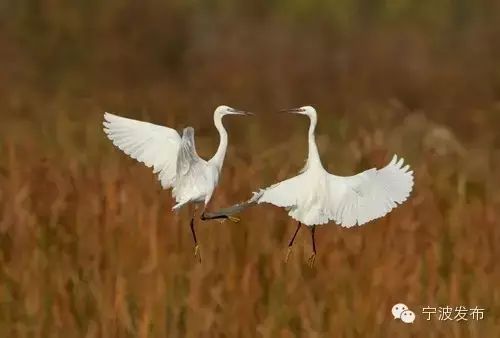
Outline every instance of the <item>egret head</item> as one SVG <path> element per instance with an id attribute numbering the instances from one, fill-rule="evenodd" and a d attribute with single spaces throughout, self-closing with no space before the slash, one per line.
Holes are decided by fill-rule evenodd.
<path id="1" fill-rule="evenodd" d="M 223 105 L 222 105 L 220 106 L 219 106 L 215 109 L 214 116 L 215 117 L 221 118 L 226 115 L 254 115 L 251 113 L 239 110 Z"/>
<path id="2" fill-rule="evenodd" d="M 306 115 L 310 117 L 316 116 L 316 110 L 311 106 L 301 106 L 303 107 L 288 109 L 280 111 L 281 112 L 293 113 L 298 114 Z"/>

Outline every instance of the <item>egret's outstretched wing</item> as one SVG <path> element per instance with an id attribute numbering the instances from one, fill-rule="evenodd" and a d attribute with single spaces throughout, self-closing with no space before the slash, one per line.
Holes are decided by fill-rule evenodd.
<path id="1" fill-rule="evenodd" d="M 303 185 L 300 181 L 303 174 L 301 174 L 275 184 L 265 189 L 261 190 L 262 194 L 256 203 L 269 203 L 277 206 L 286 208 L 291 207 L 296 205 L 297 201 L 297 197 L 300 190 Z"/>
<path id="2" fill-rule="evenodd" d="M 172 194 L 178 202 L 173 209 L 177 209 L 188 202 L 192 201 L 193 196 L 203 195 L 208 191 L 213 184 L 212 180 L 216 178 L 210 176 L 211 172 L 206 170 L 206 161 L 199 157 L 195 149 L 194 130 L 191 126 L 184 129 L 179 149 L 176 166 L 177 173 L 176 180 L 176 184 L 172 191 Z"/>
<path id="3" fill-rule="evenodd" d="M 192 127 L 188 127 L 183 130 L 183 133 L 180 146 L 176 165 L 177 169 L 177 174 L 182 176 L 188 174 L 189 172 L 197 169 L 197 165 L 201 162 L 206 162 L 200 158 L 196 151 L 194 137 L 194 130 Z"/>
<path id="4" fill-rule="evenodd" d="M 381 169 L 372 168 L 354 176 L 344 177 L 332 175 L 328 175 L 329 209 L 329 218 L 334 220 L 336 223 L 346 227 L 350 227 L 357 224 L 361 225 L 372 220 L 379 218 L 385 215 L 398 205 L 403 203 L 408 197 L 413 187 L 413 171 L 408 171 L 409 166 L 402 167 L 403 163 L 403 158 L 398 160 L 396 154 L 388 165 Z"/>
<path id="5" fill-rule="evenodd" d="M 163 188 L 166 189 L 172 187 L 175 181 L 176 171 L 177 156 L 181 140 L 179 134 L 175 130 L 170 128 L 132 119 L 122 117 L 108 113 L 104 113 L 104 131 L 112 142 L 116 146 L 128 155 L 138 161 L 143 163 L 148 167 L 152 167 L 155 174 L 157 174 Z"/>

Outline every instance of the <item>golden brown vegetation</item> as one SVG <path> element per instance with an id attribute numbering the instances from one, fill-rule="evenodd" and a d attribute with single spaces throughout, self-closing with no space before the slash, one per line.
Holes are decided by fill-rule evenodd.
<path id="1" fill-rule="evenodd" d="M 188 2 L 132 1 L 26 1 L 4 1 L 0 13 L 0 103 L 0 337 L 475 337 L 497 337 L 500 333 L 500 190 L 500 35 L 497 4 L 490 1 L 344 1 L 316 4 L 306 1 L 256 1 L 252 7 L 220 0 L 206 5 Z M 318 141 L 323 161 L 330 171 L 346 175 L 385 163 L 395 151 L 414 167 L 416 187 L 409 201 L 385 218 L 351 230 L 332 225 L 317 230 L 318 254 L 315 269 L 308 269 L 305 259 L 311 251 L 308 231 L 300 232 L 288 264 L 283 263 L 287 242 L 296 227 L 283 210 L 266 205 L 245 210 L 240 224 L 211 222 L 198 224 L 198 235 L 203 257 L 201 265 L 194 259 L 186 209 L 173 215 L 169 193 L 161 190 L 150 170 L 131 160 L 112 146 L 101 130 L 102 112 L 109 111 L 178 128 L 194 125 L 199 154 L 208 157 L 219 142 L 210 117 L 214 108 L 221 103 L 260 113 L 252 119 L 226 118 L 231 140 L 220 186 L 210 206 L 215 209 L 247 198 L 252 191 L 295 174 L 306 156 L 306 119 L 272 115 L 273 110 L 312 103 L 319 111 Z M 484 320 L 463 322 L 424 321 L 422 306 L 480 306 L 486 309 Z M 395 302 L 406 302 L 418 315 L 413 326 L 392 320 L 389 310 Z"/>

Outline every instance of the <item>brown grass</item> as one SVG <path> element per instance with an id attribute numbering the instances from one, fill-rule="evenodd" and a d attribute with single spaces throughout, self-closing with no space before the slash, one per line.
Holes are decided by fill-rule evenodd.
<path id="1" fill-rule="evenodd" d="M 448 7 L 421 7 L 418 13 L 379 19 L 349 11 L 351 7 L 325 9 L 320 19 L 311 18 L 306 2 L 276 10 L 264 5 L 255 8 L 223 6 L 201 9 L 152 2 L 142 7 L 128 1 L 120 7 L 89 1 L 89 8 L 58 7 L 59 2 L 42 2 L 38 12 L 26 6 L 9 5 L 15 15 L 1 26 L 0 39 L 5 59 L 0 74 L 1 127 L 0 134 L 0 337 L 447 337 L 497 337 L 500 333 L 500 212 L 500 105 L 500 50 L 497 43 L 500 34 L 494 20 L 481 6 L 471 8 L 469 20 L 455 22 Z M 218 140 L 210 118 L 214 107 L 221 103 L 261 113 L 252 119 L 226 118 L 231 140 L 220 186 L 210 206 L 215 209 L 247 198 L 252 191 L 295 174 L 302 164 L 307 150 L 305 141 L 306 119 L 272 115 L 271 110 L 312 103 L 319 111 L 318 142 L 323 161 L 330 171 L 344 175 L 384 164 L 395 151 L 414 168 L 416 185 L 409 201 L 386 217 L 359 228 L 347 229 L 332 225 L 317 229 L 318 255 L 314 270 L 305 265 L 311 249 L 308 231 L 300 231 L 289 264 L 283 263 L 287 242 L 296 227 L 283 210 L 264 204 L 241 213 L 241 224 L 210 222 L 197 225 L 203 262 L 200 266 L 194 258 L 187 209 L 173 215 L 169 193 L 161 190 L 152 173 L 114 148 L 101 131 L 102 112 L 109 111 L 175 127 L 195 126 L 198 152 L 206 158 L 215 150 Z M 424 321 L 422 306 L 484 306 L 485 320 L 461 322 Z M 417 313 L 417 321 L 410 326 L 392 320 L 389 310 L 395 302 L 405 302 Z"/>

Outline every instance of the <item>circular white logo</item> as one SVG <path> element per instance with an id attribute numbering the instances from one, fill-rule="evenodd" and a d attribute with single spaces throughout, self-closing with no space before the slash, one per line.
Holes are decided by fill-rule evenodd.
<path id="1" fill-rule="evenodd" d="M 406 310 L 402 312 L 400 318 L 404 323 L 413 323 L 415 319 L 415 314 L 413 311 L 409 310 Z"/>
<path id="2" fill-rule="evenodd" d="M 408 310 L 408 307 L 404 304 L 400 303 L 395 305 L 392 307 L 392 314 L 394 317 L 394 319 L 401 319 L 401 315 L 404 311 Z"/>

